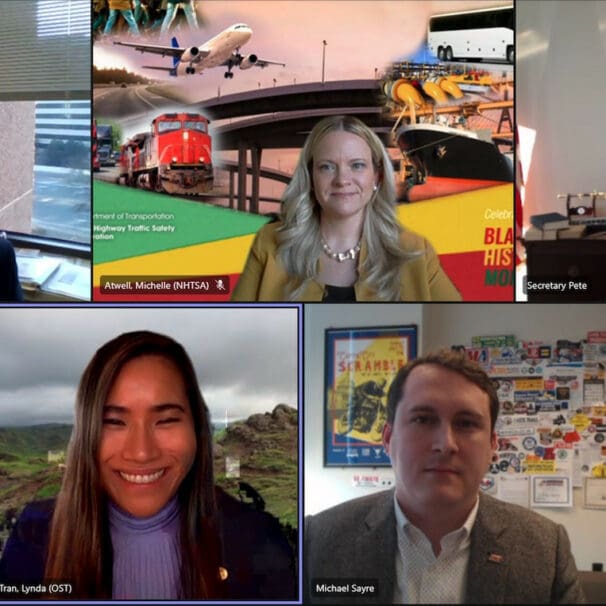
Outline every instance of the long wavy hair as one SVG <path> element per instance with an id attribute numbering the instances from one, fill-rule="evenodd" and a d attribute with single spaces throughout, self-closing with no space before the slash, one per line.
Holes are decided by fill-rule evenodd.
<path id="1" fill-rule="evenodd" d="M 108 497 L 102 485 L 98 461 L 102 429 L 103 409 L 112 386 L 125 363 L 140 356 L 157 355 L 172 361 L 181 373 L 190 406 L 197 442 L 194 463 L 178 489 L 181 523 L 181 599 L 221 598 L 221 584 L 218 574 L 221 563 L 221 547 L 216 519 L 211 432 L 208 410 L 199 388 L 192 362 L 182 346 L 169 337 L 148 331 L 139 331 L 123 334 L 103 345 L 95 354 L 82 375 L 77 394 L 74 426 L 68 449 L 65 474 L 52 519 L 45 574 L 46 581 L 71 582 L 74 590 L 69 598 L 112 598 L 112 552 L 108 516 Z"/>
<path id="2" fill-rule="evenodd" d="M 306 288 L 308 282 L 316 277 L 319 271 L 319 262 L 322 251 L 320 228 L 321 209 L 313 194 L 313 157 L 322 138 L 332 131 L 345 131 L 361 137 L 369 146 L 373 164 L 378 176 L 378 187 L 366 206 L 362 237 L 368 252 L 366 259 L 358 269 L 361 280 L 374 291 L 379 300 L 395 301 L 400 299 L 400 286 L 399 275 L 403 262 L 417 255 L 404 252 L 400 246 L 400 235 L 402 230 L 395 213 L 396 192 L 394 175 L 390 157 L 380 140 L 371 129 L 360 120 L 352 116 L 339 115 L 326 118 L 316 124 L 305 142 L 292 178 L 283 195 L 282 202 L 281 226 L 278 230 L 278 257 L 290 278 L 283 296 L 290 300 L 296 300 Z"/>

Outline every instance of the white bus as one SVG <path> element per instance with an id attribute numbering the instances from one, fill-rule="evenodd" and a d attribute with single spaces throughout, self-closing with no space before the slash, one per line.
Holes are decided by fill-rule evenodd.
<path id="1" fill-rule="evenodd" d="M 513 6 L 505 6 L 492 8 L 436 15 L 430 17 L 428 27 L 428 46 L 430 50 L 441 61 L 451 61 L 455 59 L 490 59 L 505 60 L 510 63 L 514 63 L 514 11 Z"/>

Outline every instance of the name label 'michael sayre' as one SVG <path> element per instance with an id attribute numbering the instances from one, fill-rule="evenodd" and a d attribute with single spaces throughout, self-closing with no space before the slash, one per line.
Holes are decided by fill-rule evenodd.
<path id="1" fill-rule="evenodd" d="M 379 588 L 377 579 L 313 579 L 311 585 L 311 592 L 314 597 L 318 597 L 337 594 L 347 596 L 374 595 L 378 594 Z"/>

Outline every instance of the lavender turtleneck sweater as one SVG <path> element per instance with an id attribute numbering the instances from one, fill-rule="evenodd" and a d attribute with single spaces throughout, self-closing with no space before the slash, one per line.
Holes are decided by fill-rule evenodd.
<path id="1" fill-rule="evenodd" d="M 114 599 L 178 599 L 181 593 L 180 568 L 179 507 L 176 497 L 170 501 L 156 514 L 147 518 L 136 518 L 110 503 L 109 512 L 110 530 L 113 549 L 113 584 L 112 593 Z"/>

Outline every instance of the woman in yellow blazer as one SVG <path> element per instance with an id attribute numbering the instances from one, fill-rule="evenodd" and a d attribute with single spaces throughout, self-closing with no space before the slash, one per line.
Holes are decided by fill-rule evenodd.
<path id="1" fill-rule="evenodd" d="M 361 120 L 348 116 L 334 116 L 322 120 L 314 127 L 303 148 L 292 179 L 284 194 L 281 221 L 263 226 L 256 236 L 243 271 L 232 296 L 233 301 L 323 301 L 327 302 L 460 300 L 460 295 L 441 267 L 434 249 L 423 237 L 401 228 L 395 213 L 395 182 L 390 158 L 378 137 Z"/>

